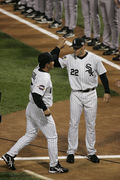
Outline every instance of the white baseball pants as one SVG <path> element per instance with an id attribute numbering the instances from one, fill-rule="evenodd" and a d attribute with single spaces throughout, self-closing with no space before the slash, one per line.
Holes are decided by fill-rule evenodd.
<path id="1" fill-rule="evenodd" d="M 71 92 L 70 101 L 70 119 L 68 137 L 68 149 L 67 153 L 69 154 L 73 154 L 76 152 L 78 145 L 78 131 L 80 119 L 80 117 L 83 109 L 84 111 L 86 123 L 86 138 L 85 138 L 88 155 L 92 155 L 96 153 L 96 151 L 94 147 L 96 139 L 95 132 L 95 126 L 97 107 L 97 97 L 96 90 L 94 90 L 86 93 L 80 92 Z"/>
<path id="2" fill-rule="evenodd" d="M 52 115 L 45 117 L 43 111 L 36 106 L 36 105 L 29 102 L 27 107 L 26 110 L 26 117 L 27 121 L 26 134 L 20 138 L 17 142 L 7 153 L 8 154 L 12 156 L 14 156 L 18 154 L 20 150 L 24 148 L 25 146 L 29 144 L 34 140 L 37 135 L 39 129 L 40 129 L 46 138 L 48 143 L 48 150 L 50 161 L 50 166 L 53 167 L 57 164 L 58 160 L 58 154 L 57 139 L 57 135 L 55 123 L 53 119 Z"/>

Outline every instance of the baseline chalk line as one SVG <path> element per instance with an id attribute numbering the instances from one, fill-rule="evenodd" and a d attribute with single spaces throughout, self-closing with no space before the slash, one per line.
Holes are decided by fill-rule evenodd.
<path id="1" fill-rule="evenodd" d="M 3 8 L 0 8 L 0 12 L 18 21 L 29 26 L 30 27 L 31 27 L 36 30 L 45 34 L 51 37 L 51 38 L 58 39 L 59 39 L 59 36 L 56 35 L 38 26 L 26 20 L 25 20 L 22 18 L 7 11 L 2 9 Z M 98 56 L 102 58 L 100 59 L 105 63 L 115 68 L 116 69 L 120 70 L 120 65 L 118 65 L 100 56 Z M 71 44 L 71 42 L 67 41 L 66 40 L 66 43 L 69 47 Z M 94 52 L 93 54 L 95 54 Z"/>
<path id="2" fill-rule="evenodd" d="M 24 170 L 22 171 L 30 175 L 38 178 L 42 180 L 53 180 L 53 179 L 43 176 L 32 171 L 28 170 Z"/>
<path id="3" fill-rule="evenodd" d="M 15 160 L 29 161 L 30 159 L 30 161 L 33 160 L 49 160 L 49 157 L 47 156 L 43 157 L 16 157 Z M 104 159 L 108 158 L 109 159 L 116 159 L 120 158 L 120 155 L 97 155 L 100 159 Z M 87 156 L 81 156 L 77 155 L 76 154 L 75 159 L 87 159 Z M 58 156 L 58 160 L 59 159 L 63 160 L 67 158 L 67 156 Z M 0 160 L 3 160 L 1 157 Z"/>

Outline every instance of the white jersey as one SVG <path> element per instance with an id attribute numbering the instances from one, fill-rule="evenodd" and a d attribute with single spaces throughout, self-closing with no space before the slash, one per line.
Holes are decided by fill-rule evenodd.
<path id="1" fill-rule="evenodd" d="M 42 96 L 42 99 L 45 104 L 47 107 L 51 107 L 53 103 L 52 87 L 52 85 L 51 78 L 49 73 L 43 71 L 39 71 L 39 66 L 37 66 L 33 71 L 31 81 L 31 92 L 29 95 L 29 100 L 33 103 L 34 103 L 31 93 L 37 93 L 38 94 Z"/>
<path id="2" fill-rule="evenodd" d="M 106 72 L 106 70 L 101 61 L 101 59 L 100 57 L 89 52 L 88 53 L 85 57 L 84 57 L 81 59 L 77 57 L 76 58 L 74 54 L 69 54 L 63 57 L 64 58 L 59 58 L 59 62 L 62 68 L 66 67 L 67 68 L 70 85 L 72 90 L 84 90 L 93 88 L 98 86 L 98 75 L 100 75 Z"/>

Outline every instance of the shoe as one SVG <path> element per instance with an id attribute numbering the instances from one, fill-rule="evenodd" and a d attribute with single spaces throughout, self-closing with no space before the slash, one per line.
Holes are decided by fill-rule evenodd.
<path id="1" fill-rule="evenodd" d="M 61 34 L 66 34 L 68 29 L 68 27 L 64 26 L 63 28 L 57 31 L 56 32 L 56 33 Z"/>
<path id="2" fill-rule="evenodd" d="M 35 17 L 36 13 L 37 12 L 33 10 L 32 12 L 25 15 L 25 17 L 31 18 Z"/>
<path id="3" fill-rule="evenodd" d="M 37 12 L 35 16 L 36 17 L 34 17 L 31 19 L 37 20 L 41 20 L 45 15 L 45 14 L 38 11 Z"/>
<path id="4" fill-rule="evenodd" d="M 25 16 L 34 11 L 33 8 L 28 7 L 30 8 L 27 7 L 26 9 L 21 12 L 21 14 L 23 14 Z"/>
<path id="5" fill-rule="evenodd" d="M 27 13 L 28 10 L 32 8 L 26 6 L 25 9 L 21 10 L 21 14 L 25 15 L 23 14 Z"/>
<path id="6" fill-rule="evenodd" d="M 74 154 L 69 154 L 67 157 L 66 162 L 70 163 L 74 163 Z"/>
<path id="7" fill-rule="evenodd" d="M 110 47 L 102 43 L 100 43 L 100 44 L 93 47 L 94 50 L 105 50 L 106 51 L 110 49 Z"/>
<path id="8" fill-rule="evenodd" d="M 120 54 L 112 58 L 113 61 L 120 61 Z"/>
<path id="9" fill-rule="evenodd" d="M 100 161 L 98 157 L 97 158 L 96 154 L 92 155 L 88 155 L 87 158 L 88 156 L 88 160 L 92 161 L 94 163 L 99 163 Z"/>
<path id="10" fill-rule="evenodd" d="M 15 4 L 16 2 L 16 0 L 5 0 L 5 4 Z"/>
<path id="11" fill-rule="evenodd" d="M 55 20 L 54 22 L 49 25 L 49 28 L 57 28 L 62 26 L 62 25 L 61 21 L 60 23 Z"/>
<path id="12" fill-rule="evenodd" d="M 85 39 L 83 40 L 87 43 L 91 42 L 91 38 L 90 37 L 86 37 L 85 35 L 80 38 Z"/>
<path id="13" fill-rule="evenodd" d="M 100 44 L 101 42 L 96 38 L 92 38 L 90 42 L 89 41 L 87 45 L 90 46 L 95 46 Z"/>
<path id="14" fill-rule="evenodd" d="M 58 161 L 58 164 L 54 167 L 50 167 L 49 172 L 50 173 L 65 173 L 69 171 L 67 168 L 62 167 L 59 163 Z"/>
<path id="15" fill-rule="evenodd" d="M 7 154 L 6 154 L 2 156 L 2 158 L 5 162 L 7 165 L 9 169 L 16 170 L 14 163 L 14 158 L 11 156 Z"/>
<path id="16" fill-rule="evenodd" d="M 108 48 L 110 49 L 106 51 L 102 54 L 105 55 L 115 55 L 119 54 L 119 50 L 117 49 Z"/>
<path id="17" fill-rule="evenodd" d="M 37 23 L 44 24 L 48 23 L 52 23 L 53 22 L 53 18 L 48 18 L 45 16 L 43 17 L 39 20 L 37 20 Z"/>
<path id="18" fill-rule="evenodd" d="M 14 11 L 24 10 L 26 6 L 21 4 L 21 5 L 16 4 L 15 6 L 14 4 Z"/>
<path id="19" fill-rule="evenodd" d="M 73 31 L 73 30 L 68 29 L 66 34 L 62 36 L 65 38 L 70 38 L 75 36 L 74 32 Z"/>

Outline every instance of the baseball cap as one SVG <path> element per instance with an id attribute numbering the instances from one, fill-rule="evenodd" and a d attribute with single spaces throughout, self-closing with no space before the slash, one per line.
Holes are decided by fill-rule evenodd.
<path id="1" fill-rule="evenodd" d="M 85 40 L 82 38 L 75 38 L 72 43 L 72 46 L 70 46 L 76 49 L 79 49 L 80 48 L 85 44 Z"/>
<path id="2" fill-rule="evenodd" d="M 50 62 L 55 60 L 56 59 L 56 55 L 53 55 L 48 52 L 43 52 L 45 53 L 41 53 L 38 57 L 38 62 L 40 67 L 46 66 L 45 65 L 45 64 L 50 63 Z"/>

